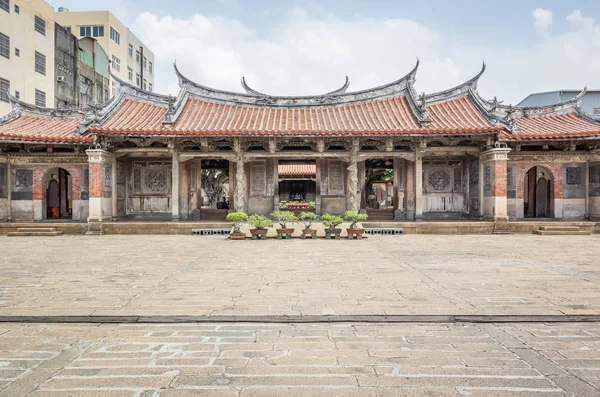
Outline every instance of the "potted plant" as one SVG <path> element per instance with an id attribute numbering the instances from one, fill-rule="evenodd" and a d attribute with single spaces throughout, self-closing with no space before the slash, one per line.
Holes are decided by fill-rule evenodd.
<path id="1" fill-rule="evenodd" d="M 343 220 L 341 216 L 337 216 L 329 214 L 324 214 L 322 217 L 322 222 L 325 227 L 326 239 L 331 239 L 332 234 L 334 238 L 339 238 L 342 230 L 336 227 L 343 223 Z"/>
<path id="2" fill-rule="evenodd" d="M 273 226 L 273 222 L 265 216 L 257 214 L 252 214 L 248 219 L 248 223 L 255 228 L 250 230 L 252 235 L 252 239 L 256 240 L 257 239 L 261 239 L 265 240 L 267 237 L 268 228 Z"/>
<path id="3" fill-rule="evenodd" d="M 226 220 L 233 222 L 232 229 L 229 238 L 232 239 L 246 239 L 246 234 L 241 231 L 241 227 L 242 223 L 248 220 L 248 215 L 244 212 L 232 212 L 227 215 Z"/>
<path id="4" fill-rule="evenodd" d="M 290 211 L 286 211 L 276 210 L 278 211 L 273 211 L 270 215 L 273 220 L 278 222 L 281 228 L 277 229 L 277 238 L 281 239 L 282 238 L 290 238 L 294 231 L 294 228 L 288 228 L 286 224 L 295 222 L 299 219 Z"/>
<path id="5" fill-rule="evenodd" d="M 304 239 L 308 237 L 308 238 L 317 239 L 317 230 L 311 229 L 312 222 L 317 218 L 316 214 L 312 212 L 301 212 L 299 216 L 300 221 L 302 221 L 304 225 L 303 233 L 301 237 Z"/>
<path id="6" fill-rule="evenodd" d="M 364 233 L 364 229 L 360 228 L 361 229 L 357 228 L 357 222 L 363 222 L 367 220 L 368 216 L 367 214 L 362 214 L 356 211 L 346 211 L 344 215 L 344 220 L 350 222 L 350 226 L 347 230 L 349 240 L 355 238 L 360 239 Z"/>

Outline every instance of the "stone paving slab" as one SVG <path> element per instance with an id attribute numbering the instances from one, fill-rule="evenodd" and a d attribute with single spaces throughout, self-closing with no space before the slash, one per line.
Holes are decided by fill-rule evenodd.
<path id="1" fill-rule="evenodd" d="M 237 316 L 418 315 L 600 315 L 600 235 L 585 236 L 485 235 L 442 235 L 375 236 L 365 241 L 290 240 L 230 241 L 221 236 L 145 236 L 87 236 L 35 237 L 20 239 L 0 238 L 0 316 L 233 316 Z"/>
<path id="2" fill-rule="evenodd" d="M 171 396 L 389 396 L 545 396 L 600 396 L 600 323 L 441 324 L 249 324 L 87 324 L 25 324 L 5 323 L 0 326 L 0 396 L 126 396 L 130 397 Z"/>

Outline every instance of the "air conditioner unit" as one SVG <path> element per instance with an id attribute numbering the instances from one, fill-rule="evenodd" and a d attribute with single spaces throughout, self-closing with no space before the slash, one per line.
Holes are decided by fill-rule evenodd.
<path id="1" fill-rule="evenodd" d="M 65 82 L 66 80 L 65 76 L 57 76 L 57 82 Z"/>

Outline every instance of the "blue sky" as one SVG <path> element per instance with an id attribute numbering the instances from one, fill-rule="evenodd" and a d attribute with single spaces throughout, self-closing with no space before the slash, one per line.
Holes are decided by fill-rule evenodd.
<path id="1" fill-rule="evenodd" d="M 530 92 L 563 88 L 600 87 L 600 24 L 600 1 L 460 1 L 396 1 L 390 0 L 368 1 L 259 1 L 225 0 L 181 1 L 135 0 L 95 2 L 84 0 L 52 0 L 53 7 L 65 6 L 73 10 L 108 9 L 130 27 L 156 54 L 156 90 L 172 92 L 178 89 L 170 66 L 175 57 L 186 74 L 204 84 L 239 91 L 239 79 L 243 74 L 256 89 L 275 94 L 304 94 L 336 88 L 349 73 L 352 88 L 358 89 L 392 80 L 407 72 L 418 56 L 422 62 L 417 83 L 417 89 L 429 92 L 444 89 L 465 80 L 478 71 L 482 59 L 488 62 L 488 70 L 481 81 L 480 91 L 488 96 L 497 96 L 507 102 L 516 103 Z"/>

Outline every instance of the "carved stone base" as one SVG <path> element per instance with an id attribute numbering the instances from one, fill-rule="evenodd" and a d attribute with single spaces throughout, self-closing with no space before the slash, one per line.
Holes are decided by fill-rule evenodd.
<path id="1" fill-rule="evenodd" d="M 509 222 L 508 218 L 496 218 L 495 217 L 494 222 L 493 234 L 510 234 L 509 223 Z"/>
<path id="2" fill-rule="evenodd" d="M 405 218 L 405 214 L 401 209 L 398 209 L 394 210 L 394 216 L 393 214 L 394 220 L 404 220 Z"/>
<path id="3" fill-rule="evenodd" d="M 102 222 L 98 220 L 89 220 L 88 223 L 88 227 L 86 233 L 86 235 L 102 235 L 103 233 Z"/>

